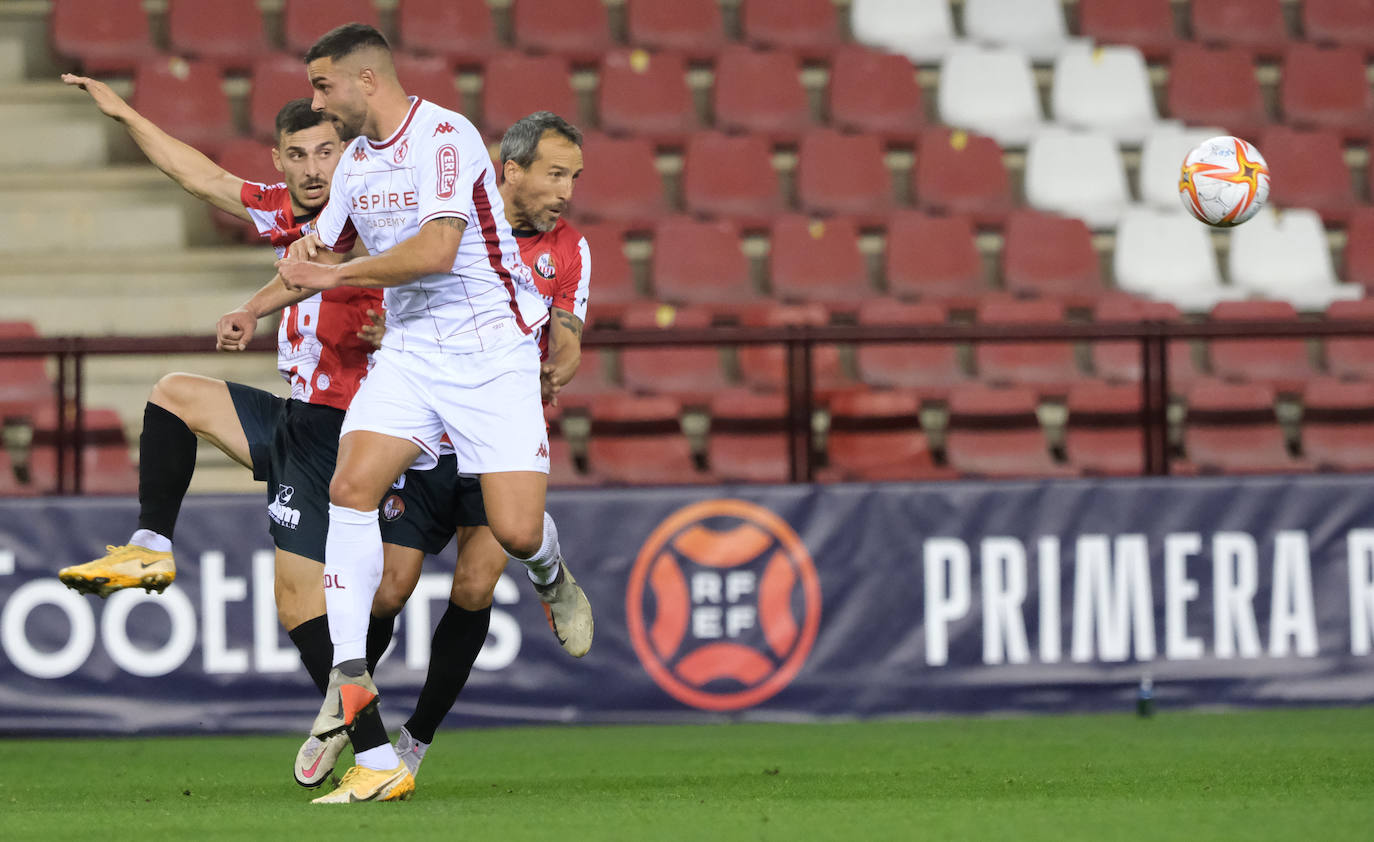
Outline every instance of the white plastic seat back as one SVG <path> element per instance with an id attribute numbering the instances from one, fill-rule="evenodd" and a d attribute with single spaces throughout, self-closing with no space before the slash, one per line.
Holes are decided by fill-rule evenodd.
<path id="1" fill-rule="evenodd" d="M 941 65 L 938 95 L 937 99 L 941 121 L 954 127 L 973 131 L 993 137 L 1002 145 L 1024 146 L 1044 123 L 1030 61 L 1025 53 L 1016 48 L 961 45 L 950 52 Z"/>
<path id="2" fill-rule="evenodd" d="M 1362 285 L 1338 283 L 1322 220 L 1316 211 L 1302 208 L 1285 209 L 1281 213 L 1271 207 L 1263 210 L 1254 218 L 1231 230 L 1228 266 L 1233 284 L 1249 291 L 1251 295 L 1289 301 L 1300 311 L 1323 311 L 1332 301 L 1359 298 L 1363 293 Z"/>
<path id="3" fill-rule="evenodd" d="M 916 63 L 936 64 L 956 43 L 949 0 L 852 0 L 850 5 L 851 29 L 855 41 L 905 55 Z"/>
<path id="4" fill-rule="evenodd" d="M 1058 53 L 1075 40 L 1069 36 L 1061 0 L 965 0 L 963 18 L 965 35 L 975 42 L 1021 48 L 1036 62 L 1051 62 Z"/>
<path id="5" fill-rule="evenodd" d="M 1122 143 L 1139 144 L 1159 119 L 1143 55 L 1138 49 L 1128 46 L 1087 47 L 1076 46 L 1064 49 L 1055 61 L 1051 97 L 1052 118 L 1062 124 L 1075 127 L 1100 129 L 1108 132 Z"/>
<path id="6" fill-rule="evenodd" d="M 1079 131 L 1049 126 L 1032 139 L 1027 149 L 1025 175 L 1025 195 L 1027 204 L 1036 208 L 1082 219 L 1091 228 L 1102 229 L 1114 226 L 1129 203 L 1129 195 L 1124 164 L 1115 140 L 1101 131 Z"/>
<path id="7" fill-rule="evenodd" d="M 1134 207 L 1125 212 L 1117 228 L 1113 261 L 1116 284 L 1122 290 L 1170 302 L 1186 312 L 1207 312 L 1218 302 L 1246 298 L 1246 291 L 1222 285 L 1218 262 L 1209 230 L 1202 224 L 1186 215 L 1144 207 Z"/>

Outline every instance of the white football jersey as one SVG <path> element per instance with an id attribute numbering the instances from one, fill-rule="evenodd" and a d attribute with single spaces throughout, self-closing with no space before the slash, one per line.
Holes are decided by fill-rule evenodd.
<path id="1" fill-rule="evenodd" d="M 382 346 L 400 350 L 466 353 L 484 349 L 484 336 L 508 335 L 503 331 L 489 332 L 494 323 L 513 320 L 520 331 L 530 335 L 549 315 L 510 230 L 488 152 L 478 131 L 464 116 L 413 96 L 407 118 L 392 136 L 381 142 L 358 136 L 345 148 L 332 180 L 331 197 L 314 224 L 320 239 L 337 252 L 348 252 L 359 235 L 370 254 L 378 254 L 415 235 L 423 224 L 443 216 L 464 219 L 466 227 L 451 271 L 421 277 L 412 282 L 384 290 L 388 324 Z"/>

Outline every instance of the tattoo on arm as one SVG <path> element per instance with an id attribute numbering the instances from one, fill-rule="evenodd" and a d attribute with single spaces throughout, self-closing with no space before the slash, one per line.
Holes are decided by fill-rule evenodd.
<path id="1" fill-rule="evenodd" d="M 582 319 L 578 318 L 575 314 L 559 308 L 553 308 L 553 315 L 562 325 L 580 341 L 582 337 L 583 328 L 584 324 Z"/>
<path id="2" fill-rule="evenodd" d="M 462 231 L 466 226 L 466 222 L 462 219 L 458 217 L 438 217 L 425 225 L 441 225 Z"/>

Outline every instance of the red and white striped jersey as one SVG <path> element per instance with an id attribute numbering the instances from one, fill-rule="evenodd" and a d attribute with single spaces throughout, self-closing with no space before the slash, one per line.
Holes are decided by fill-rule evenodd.
<path id="1" fill-rule="evenodd" d="M 371 345 L 356 336 L 358 329 L 368 322 L 367 309 L 382 311 L 382 294 L 377 290 L 346 287 L 324 291 L 284 310 L 278 332 L 278 370 L 291 385 L 291 398 L 346 410 L 371 364 Z M 241 198 L 261 236 L 270 240 L 279 256 L 284 256 L 288 246 L 302 235 L 302 228 L 315 216 L 295 218 L 286 184 L 268 185 L 245 181 L 241 191 Z"/>
<path id="2" fill-rule="evenodd" d="M 324 243 L 336 251 L 349 251 L 355 231 L 371 254 L 382 253 L 418 233 L 422 225 L 442 217 L 458 217 L 466 224 L 451 271 L 428 275 L 385 291 L 388 324 L 382 345 L 400 350 L 465 353 L 482 350 L 484 344 L 478 329 L 497 321 L 513 319 L 522 333 L 530 334 L 549 317 L 511 234 L 488 152 L 479 133 L 464 116 L 414 97 L 402 126 L 382 142 L 359 136 L 346 147 L 333 177 L 330 201 L 307 230 L 315 229 Z"/>
<path id="3" fill-rule="evenodd" d="M 554 228 L 548 232 L 519 229 L 514 231 L 523 261 L 530 269 L 535 283 L 547 308 L 557 308 L 572 313 L 585 323 L 588 302 L 591 265 L 589 246 L 586 239 L 561 217 Z M 543 330 L 540 335 L 541 358 L 546 359 L 548 355 L 548 330 Z"/>

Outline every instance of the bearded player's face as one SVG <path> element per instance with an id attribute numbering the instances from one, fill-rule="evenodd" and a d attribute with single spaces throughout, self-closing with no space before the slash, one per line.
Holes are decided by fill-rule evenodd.
<path id="1" fill-rule="evenodd" d="M 581 148 L 557 132 L 547 131 L 538 143 L 536 158 L 526 170 L 511 161 L 506 162 L 505 177 L 511 186 L 510 201 L 513 206 L 515 222 L 541 232 L 547 232 L 553 229 L 571 201 L 575 181 L 583 170 L 583 161 Z"/>
<path id="2" fill-rule="evenodd" d="M 324 113 L 338 124 L 340 135 L 346 142 L 361 133 L 368 114 L 368 104 L 353 62 L 348 57 L 337 63 L 328 58 L 317 59 L 307 66 L 308 77 L 313 89 L 312 109 Z"/>
<path id="3" fill-rule="evenodd" d="M 337 129 L 330 119 L 319 124 L 296 132 L 283 133 L 273 153 L 273 159 L 278 171 L 282 173 L 296 211 L 301 214 L 317 211 L 328 201 L 330 184 L 342 146 Z"/>

